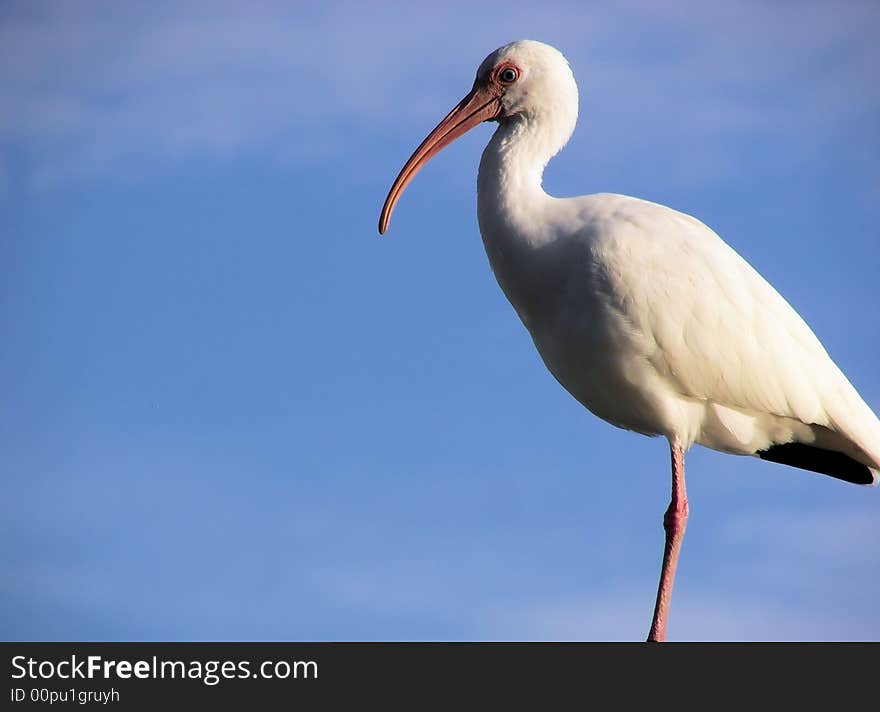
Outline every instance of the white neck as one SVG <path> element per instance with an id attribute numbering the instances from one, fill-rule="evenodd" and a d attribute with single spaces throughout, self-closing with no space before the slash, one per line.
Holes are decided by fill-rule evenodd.
<path id="1" fill-rule="evenodd" d="M 494 250 L 515 243 L 525 243 L 535 247 L 553 238 L 546 214 L 546 208 L 554 199 L 545 193 L 542 187 L 543 171 L 550 159 L 565 145 L 573 130 L 576 117 L 568 112 L 546 112 L 539 115 L 518 114 L 501 123 L 483 153 L 478 174 L 478 216 L 481 232 L 491 262 Z"/>
<path id="2" fill-rule="evenodd" d="M 554 219 L 560 211 L 552 209 L 557 200 L 544 192 L 541 183 L 544 168 L 550 159 L 561 149 L 571 134 L 576 118 L 576 111 L 568 122 L 549 122 L 518 115 L 500 125 L 482 155 L 478 177 L 478 217 L 482 238 L 491 267 L 501 287 L 528 327 L 531 313 L 538 309 L 536 298 L 546 291 L 537 286 L 545 276 L 540 267 L 555 250 L 548 252 L 542 249 L 560 237 L 560 231 L 555 228 Z M 541 259 L 535 259 L 538 251 L 545 256 Z"/>

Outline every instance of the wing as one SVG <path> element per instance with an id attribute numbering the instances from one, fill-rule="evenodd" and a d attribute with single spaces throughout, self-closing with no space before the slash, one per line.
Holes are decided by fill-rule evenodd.
<path id="1" fill-rule="evenodd" d="M 687 215 L 653 203 L 620 196 L 610 226 L 596 243 L 615 305 L 643 341 L 643 353 L 658 374 L 683 396 L 754 415 L 789 419 L 837 433 L 849 442 L 848 453 L 870 468 L 880 468 L 880 423 L 833 361 L 806 323 L 774 288 L 707 226 Z M 783 443 L 792 439 L 791 434 L 779 437 Z"/>

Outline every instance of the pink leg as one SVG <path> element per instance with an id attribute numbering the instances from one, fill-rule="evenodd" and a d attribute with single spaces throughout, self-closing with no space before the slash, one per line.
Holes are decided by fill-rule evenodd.
<path id="1" fill-rule="evenodd" d="M 664 517 L 664 527 L 666 536 L 662 570 L 651 629 L 647 641 L 665 642 L 669 608 L 678 558 L 686 527 L 689 510 L 685 486 L 684 469 L 684 451 L 677 441 L 670 442 L 672 465 L 672 490 L 671 501 Z"/>

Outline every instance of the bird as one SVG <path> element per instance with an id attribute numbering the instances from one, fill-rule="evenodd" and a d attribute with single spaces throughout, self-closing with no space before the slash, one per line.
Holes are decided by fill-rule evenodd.
<path id="1" fill-rule="evenodd" d="M 482 154 L 477 177 L 477 219 L 488 260 L 498 284 L 523 323 L 547 369 L 572 396 L 595 415 L 616 427 L 668 440 L 671 460 L 671 498 L 663 518 L 665 538 L 660 578 L 647 641 L 665 642 L 676 569 L 689 514 L 684 467 L 685 453 L 695 444 L 733 455 L 753 456 L 860 485 L 876 485 L 880 474 L 880 422 L 799 314 L 754 268 L 708 226 L 694 217 L 651 201 L 607 192 L 566 198 L 551 197 L 541 188 L 544 168 L 572 137 L 578 116 L 578 88 L 568 61 L 558 49 L 535 40 L 519 40 L 496 49 L 480 64 L 471 90 L 417 147 L 392 184 L 380 214 L 378 233 L 385 234 L 398 199 L 421 168 L 446 146 L 484 121 L 499 124 Z"/>

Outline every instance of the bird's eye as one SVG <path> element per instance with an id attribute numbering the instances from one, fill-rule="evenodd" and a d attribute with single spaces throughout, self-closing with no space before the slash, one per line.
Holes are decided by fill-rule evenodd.
<path id="1" fill-rule="evenodd" d="M 513 83 L 518 77 L 518 72 L 513 68 L 507 67 L 497 76 L 502 83 L 507 84 Z"/>

